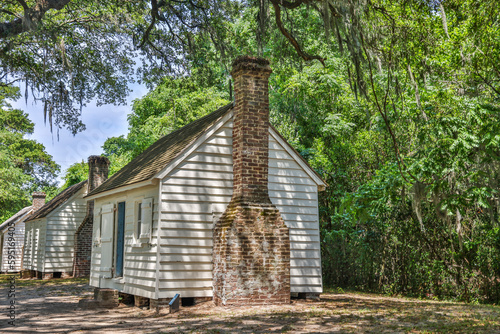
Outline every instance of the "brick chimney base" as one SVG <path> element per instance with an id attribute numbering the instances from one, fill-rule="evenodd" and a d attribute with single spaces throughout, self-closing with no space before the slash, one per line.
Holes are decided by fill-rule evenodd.
<path id="1" fill-rule="evenodd" d="M 93 212 L 87 213 L 87 215 L 82 223 L 78 228 L 75 234 L 74 256 L 73 265 L 73 271 L 74 277 L 85 277 L 90 275 L 91 261 L 92 242 L 93 224 Z M 93 200 L 92 203 L 87 203 L 93 210 Z"/>
<path id="2" fill-rule="evenodd" d="M 251 204 L 232 201 L 217 223 L 214 229 L 213 261 L 214 293 L 214 301 L 216 305 L 239 305 L 282 304 L 290 303 L 290 254 L 289 231 L 276 207 L 272 204 Z"/>

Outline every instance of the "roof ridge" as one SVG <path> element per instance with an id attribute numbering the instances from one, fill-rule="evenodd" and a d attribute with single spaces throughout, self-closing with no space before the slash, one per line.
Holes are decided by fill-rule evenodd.
<path id="1" fill-rule="evenodd" d="M 69 187 L 65 189 L 59 193 L 52 199 L 30 215 L 26 220 L 28 221 L 39 218 L 43 218 L 65 202 L 85 185 L 89 180 L 84 180 L 80 182 Z"/>
<path id="2" fill-rule="evenodd" d="M 86 197 L 123 186 L 132 184 L 151 179 L 155 175 L 188 147 L 212 125 L 220 119 L 234 106 L 234 101 L 172 132 L 161 137 L 142 152 L 117 172 L 87 195 Z"/>

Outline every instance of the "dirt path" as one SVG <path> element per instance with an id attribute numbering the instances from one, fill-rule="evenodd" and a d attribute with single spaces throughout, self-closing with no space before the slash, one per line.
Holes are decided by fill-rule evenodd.
<path id="1" fill-rule="evenodd" d="M 0 289 L 3 296 L 0 300 L 0 333 L 118 333 L 122 334 L 137 333 L 334 333 L 500 333 L 500 307 L 496 306 L 462 304 L 402 298 L 393 298 L 375 295 L 352 293 L 322 295 L 321 301 L 310 301 L 294 300 L 292 304 L 283 306 L 225 308 L 213 306 L 211 302 L 204 303 L 191 307 L 181 308 L 181 312 L 171 315 L 163 312 L 156 316 L 153 311 L 124 306 L 110 310 L 83 310 L 76 307 L 80 298 L 92 295 L 92 289 L 82 280 L 23 281 L 19 279 L 16 284 L 16 327 L 8 325 L 7 302 L 8 284 L 0 279 Z"/>

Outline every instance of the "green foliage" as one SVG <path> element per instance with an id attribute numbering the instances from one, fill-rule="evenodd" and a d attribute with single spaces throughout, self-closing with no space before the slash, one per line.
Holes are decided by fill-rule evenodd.
<path id="1" fill-rule="evenodd" d="M 29 205 L 28 194 L 24 188 L 23 190 L 23 185 L 31 181 L 31 177 L 23 173 L 22 169 L 18 168 L 13 162 L 9 154 L 4 150 L 0 150 L 0 208 L 1 206 L 0 215 L 0 220 L 4 221 L 25 206 Z"/>
<path id="2" fill-rule="evenodd" d="M 72 164 L 65 172 L 64 176 L 62 177 L 65 182 L 60 189 L 61 191 L 73 185 L 88 179 L 89 169 L 88 163 L 83 161 L 81 162 Z"/>
<path id="3" fill-rule="evenodd" d="M 373 2 L 349 1 L 330 3 L 330 22 L 320 6 L 300 6 L 286 12 L 285 26 L 297 39 L 306 51 L 326 57 L 325 68 L 319 62 L 299 63 L 296 52 L 284 37 L 269 25 L 262 27 L 254 18 L 262 13 L 250 7 L 233 26 L 232 46 L 242 53 L 264 55 L 271 60 L 273 73 L 270 79 L 271 122 L 322 176 L 329 185 L 320 195 L 320 218 L 324 283 L 338 287 L 476 301 L 499 301 L 500 293 L 497 277 L 500 272 L 498 234 L 498 169 L 499 165 L 498 92 L 499 73 L 494 58 L 498 50 L 498 7 L 494 1 L 476 2 L 451 1 L 441 2 L 421 1 L 391 2 L 383 0 Z M 253 36 L 264 32 L 266 38 L 258 41 Z M 273 16 L 273 8 L 267 14 Z"/>
<path id="4" fill-rule="evenodd" d="M 60 10 L 49 10 L 35 19 L 18 19 L 24 23 L 21 34 L 12 27 L 0 30 L 0 61 L 2 65 L 1 76 L 3 82 L 23 80 L 26 86 L 24 94 L 26 99 L 30 89 L 33 97 L 44 104 L 44 112 L 46 120 L 57 128 L 67 128 L 74 134 L 86 128 L 80 119 L 82 107 L 95 98 L 98 104 L 109 103 L 123 103 L 128 92 L 127 84 L 134 72 L 134 59 L 137 55 L 127 35 L 132 21 L 141 21 L 141 13 L 145 14 L 147 5 L 139 1 L 135 4 L 125 1 L 85 1 L 71 1 Z M 0 13 L 0 25 L 11 23 L 15 25 L 18 18 L 29 14 L 18 1 L 7 3 Z M 43 22 L 38 22 L 38 18 L 42 18 Z"/>
<path id="5" fill-rule="evenodd" d="M 55 175 L 60 168 L 45 151 L 45 146 L 33 140 L 24 138 L 24 136 L 33 133 L 34 125 L 29 119 L 27 114 L 20 110 L 12 108 L 5 99 L 13 99 L 19 96 L 18 90 L 8 86 L 4 87 L 0 86 L 0 106 L 1 110 L 0 117 L 0 221 L 5 220 L 31 202 L 30 196 L 33 191 L 42 191 L 51 192 L 55 186 Z"/>

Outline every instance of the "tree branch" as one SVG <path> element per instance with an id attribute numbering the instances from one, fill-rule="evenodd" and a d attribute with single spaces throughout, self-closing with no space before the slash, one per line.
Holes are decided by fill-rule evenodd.
<path id="1" fill-rule="evenodd" d="M 417 105 L 420 110 L 425 121 L 428 121 L 428 118 L 426 114 L 421 105 L 420 96 L 417 82 L 415 81 L 411 68 L 411 66 L 408 59 L 407 71 L 408 70 L 409 77 L 413 86 L 414 86 L 415 92 L 415 97 Z"/>
<path id="2" fill-rule="evenodd" d="M 389 74 L 388 79 L 387 88 L 384 97 L 383 106 L 381 106 L 378 99 L 374 82 L 371 61 L 368 53 L 365 47 L 365 41 L 362 33 L 361 36 L 361 45 L 366 55 L 368 63 L 370 81 L 375 101 L 375 104 L 381 115 L 387 128 L 392 141 L 394 150 L 396 155 L 397 163 L 400 174 L 407 183 L 411 183 L 404 174 L 403 167 L 407 168 L 402 157 L 397 140 L 393 131 L 390 125 L 389 119 L 387 115 L 386 104 L 387 106 L 387 98 L 390 86 L 390 76 Z M 419 180 L 407 170 L 406 171 L 415 181 Z M 391 45 L 389 57 L 389 60 L 392 61 L 392 47 Z"/>
<path id="3" fill-rule="evenodd" d="M 305 3 L 310 1 L 299 1 L 291 3 L 286 1 L 280 0 L 271 0 L 275 11 L 275 15 L 276 23 L 278 27 L 281 32 L 290 42 L 294 47 L 300 57 L 301 56 L 304 60 L 308 61 L 316 59 L 320 61 L 324 67 L 326 67 L 325 62 L 325 58 L 318 56 L 313 56 L 309 54 L 302 50 L 298 42 L 283 25 L 281 18 L 281 9 L 280 4 L 287 8 L 297 8 L 300 4 Z"/>
<path id="4" fill-rule="evenodd" d="M 12 12 L 4 9 L 0 9 L 0 12 L 6 13 L 6 14 L 14 16 L 18 18 L 20 18 L 20 16 L 15 14 L 15 13 Z"/>
<path id="5" fill-rule="evenodd" d="M 25 11 L 28 10 L 29 10 L 29 6 L 27 4 L 24 0 L 17 0 L 18 3 L 22 6 Z"/>
<path id="6" fill-rule="evenodd" d="M 300 5 L 313 2 L 312 0 L 298 0 L 293 2 L 284 0 L 279 0 L 279 4 L 288 9 L 294 9 L 300 6 Z M 272 1 L 273 3 L 274 6 L 274 1 Z"/>
<path id="7" fill-rule="evenodd" d="M 486 78 L 482 76 L 479 72 L 480 71 L 476 69 L 476 74 L 482 79 L 485 84 L 493 90 L 496 94 L 500 96 L 500 91 L 493 86 L 490 82 L 491 81 L 486 80 Z"/>
<path id="8" fill-rule="evenodd" d="M 71 0 L 37 0 L 35 4 L 32 8 L 29 8 L 27 4 L 24 0 L 17 0 L 24 7 L 24 17 L 15 19 L 9 22 L 0 23 L 0 39 L 3 39 L 15 36 L 28 31 L 34 30 L 36 27 L 42 20 L 46 12 L 51 9 L 60 10 L 66 6 Z"/>
<path id="9" fill-rule="evenodd" d="M 144 33 L 143 36 L 142 40 L 138 48 L 142 48 L 146 42 L 149 38 L 149 35 L 156 22 L 156 18 L 158 17 L 158 5 L 156 0 L 151 0 L 152 9 L 151 10 L 151 14 L 152 20 L 150 24 Z"/>

